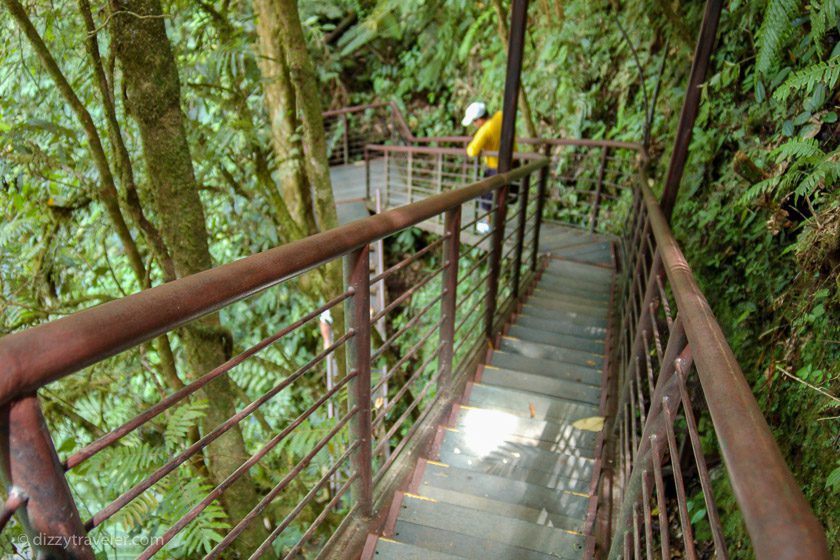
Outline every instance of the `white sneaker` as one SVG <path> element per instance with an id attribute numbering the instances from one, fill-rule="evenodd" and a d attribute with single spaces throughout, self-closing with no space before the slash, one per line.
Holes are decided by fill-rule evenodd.
<path id="1" fill-rule="evenodd" d="M 488 222 L 484 221 L 479 221 L 476 225 L 476 229 L 478 233 L 485 234 L 489 232 L 490 230 L 490 226 Z"/>

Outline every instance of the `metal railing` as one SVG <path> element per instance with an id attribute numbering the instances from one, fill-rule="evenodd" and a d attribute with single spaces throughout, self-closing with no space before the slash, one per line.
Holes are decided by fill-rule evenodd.
<path id="1" fill-rule="evenodd" d="M 614 472 L 602 478 L 602 488 L 615 489 L 621 507 L 603 520 L 614 527 L 609 558 L 729 558 L 715 496 L 722 491 L 722 476 L 728 480 L 758 559 L 829 559 L 824 533 L 786 465 L 739 366 L 670 229 L 658 202 L 642 177 L 635 191 L 633 209 L 621 240 L 625 267 L 620 292 L 621 315 L 611 357 L 616 382 L 613 386 L 614 417 L 605 450 L 612 455 Z M 723 467 L 710 468 L 709 455 L 722 458 Z M 716 443 L 709 449 L 710 435 Z"/>
<path id="2" fill-rule="evenodd" d="M 594 231 L 620 234 L 620 228 L 629 207 L 639 162 L 647 157 L 641 144 L 608 140 L 522 138 L 517 140 L 518 145 L 531 151 L 514 157 L 528 157 L 537 152 L 550 159 L 548 193 L 545 205 L 545 218 Z M 393 175 L 378 174 L 382 183 L 394 182 L 404 191 L 416 184 L 419 192 L 430 192 L 451 186 L 459 181 L 464 184 L 481 176 L 483 172 L 481 158 L 468 158 L 463 150 L 472 138 L 465 136 L 445 137 L 414 137 L 409 139 L 413 146 L 404 146 L 398 150 L 393 146 L 377 146 L 369 149 L 366 159 L 376 161 L 377 157 L 398 161 L 401 174 Z"/>
<path id="3" fill-rule="evenodd" d="M 393 102 L 379 102 L 325 111 L 323 115 L 329 165 L 347 165 L 363 160 L 364 146 L 368 144 L 397 143 L 411 142 L 414 138 L 398 106 Z"/>
<path id="4" fill-rule="evenodd" d="M 0 339 L 0 385 L 2 473 L 9 496 L 0 518 L 4 526 L 13 515 L 29 539 L 32 556 L 94 558 L 93 537 L 127 531 L 125 521 L 140 518 L 132 528 L 151 542 L 137 557 L 146 558 L 183 544 L 185 534 L 259 469 L 263 472 L 257 494 L 241 516 L 209 517 L 217 536 L 205 558 L 216 558 L 247 540 L 254 558 L 267 553 L 292 559 L 316 537 L 318 546 L 328 546 L 355 519 L 368 519 L 402 473 L 394 466 L 414 443 L 426 416 L 459 393 L 448 390 L 475 364 L 528 285 L 537 269 L 540 205 L 546 182 L 546 160 L 540 159 L 503 174 L 108 303 Z M 198 320 L 232 305 L 248 305 L 252 296 L 303 275 L 319 273 L 337 260 L 343 260 L 346 287 L 332 298 L 280 325 L 267 316 L 260 319 L 272 332 L 208 372 L 194 372 L 188 384 L 112 424 L 103 420 L 102 434 L 59 455 L 43 414 L 38 391 L 55 388 L 59 379 L 83 375 L 94 382 L 99 364 L 121 353 L 144 352 L 144 345 L 165 332 L 178 341 Z M 161 422 L 196 400 L 206 400 L 211 410 L 220 392 L 230 392 L 232 376 L 280 342 L 305 331 L 316 333 L 321 314 L 343 310 L 345 324 L 323 348 L 313 348 L 301 359 L 273 369 L 276 377 L 244 400 L 241 407 L 217 424 L 208 423 L 180 448 L 170 449 L 159 461 L 148 459 L 107 480 L 108 453 L 142 445 L 146 433 L 167 440 Z M 443 216 L 445 227 L 437 240 L 371 278 L 369 267 L 369 245 L 436 216 Z M 475 223 L 462 219 L 462 208 L 487 193 L 494 193 L 487 250 L 462 244 L 460 239 Z M 370 312 L 370 286 L 400 271 L 419 266 L 421 277 L 373 317 Z M 208 450 L 239 432 L 248 450 L 228 472 L 208 478 L 202 472 Z M 159 515 L 168 495 L 200 478 L 201 496 L 183 510 Z M 316 386 L 313 399 L 296 408 L 283 405 L 293 387 Z M 282 498 L 305 474 L 310 481 L 304 498 L 290 503 Z M 325 384 L 329 360 L 343 352 L 347 363 Z M 372 342 L 371 325 L 388 318 L 388 338 Z M 314 433 L 301 450 L 286 445 L 301 429 Z M 520 183 L 519 202 L 508 211 L 508 184 Z M 95 500 L 83 489 L 109 488 Z M 132 372 L 119 372 L 129 388 Z M 389 388 L 387 399 L 379 398 L 386 383 Z M 372 369 L 386 372 L 374 378 Z"/>

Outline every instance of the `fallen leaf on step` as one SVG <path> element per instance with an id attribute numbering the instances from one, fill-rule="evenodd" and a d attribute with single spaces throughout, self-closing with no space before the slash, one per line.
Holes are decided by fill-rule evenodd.
<path id="1" fill-rule="evenodd" d="M 383 397 L 377 397 L 375 400 L 374 405 L 374 409 L 378 409 L 382 407 L 384 403 L 384 401 Z"/>
<path id="2" fill-rule="evenodd" d="M 597 432 L 602 431 L 604 424 L 604 417 L 600 416 L 595 416 L 591 417 L 583 418 L 573 422 L 573 427 L 582 430 Z"/>
<path id="3" fill-rule="evenodd" d="M 536 416 L 536 409 L 533 403 L 529 403 L 529 405 L 530 417 L 533 418 Z"/>

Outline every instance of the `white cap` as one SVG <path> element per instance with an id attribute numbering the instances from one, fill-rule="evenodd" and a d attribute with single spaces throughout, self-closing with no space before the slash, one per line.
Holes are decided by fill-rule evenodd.
<path id="1" fill-rule="evenodd" d="M 486 116 L 487 110 L 485 103 L 481 102 L 473 102 L 467 107 L 465 115 L 462 121 L 462 126 L 468 126 L 473 123 L 476 119 Z"/>

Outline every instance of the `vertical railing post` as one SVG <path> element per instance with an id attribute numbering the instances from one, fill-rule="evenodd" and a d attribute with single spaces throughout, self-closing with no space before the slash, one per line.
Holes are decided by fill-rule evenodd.
<path id="1" fill-rule="evenodd" d="M 673 148 L 660 204 L 663 212 L 669 221 L 675 204 L 688 154 L 694 124 L 699 108 L 702 86 L 704 82 L 714 45 L 716 33 L 723 4 L 723 0 L 707 0 L 695 51 L 683 105 L 680 116 Z"/>
<path id="2" fill-rule="evenodd" d="M 602 193 L 603 183 L 605 175 L 606 167 L 608 160 L 609 147 L 604 147 L 601 158 L 597 181 L 593 204 L 590 217 L 589 229 L 590 233 L 593 233 L 597 226 L 599 212 Z"/>
<path id="3" fill-rule="evenodd" d="M 439 153 L 437 155 L 436 183 L 437 181 L 436 190 L 437 194 L 442 192 L 442 183 L 443 161 L 443 154 Z"/>
<path id="4" fill-rule="evenodd" d="M 347 114 L 343 112 L 342 117 L 344 131 L 343 138 L 343 145 L 344 165 L 349 164 L 349 127 Z"/>
<path id="5" fill-rule="evenodd" d="M 444 235 L 448 236 L 443 245 L 443 257 L 445 264 L 442 282 L 440 345 L 439 363 L 440 367 L 439 387 L 447 387 L 451 380 L 455 343 L 455 321 L 457 305 L 457 294 L 460 242 L 461 216 L 461 206 L 447 210 L 445 215 L 444 230 Z"/>
<path id="6" fill-rule="evenodd" d="M 530 174 L 522 178 L 519 195 L 519 204 L 518 227 L 516 239 L 516 247 L 514 259 L 513 280 L 512 287 L 514 300 L 518 300 L 520 293 L 520 281 L 522 261 L 522 255 L 524 248 L 524 240 L 530 184 Z"/>
<path id="7" fill-rule="evenodd" d="M 370 155 L 367 146 L 365 146 L 363 154 L 364 154 L 365 172 L 365 186 L 366 200 L 371 200 L 370 191 L 370 184 L 371 180 L 370 175 Z"/>
<path id="8" fill-rule="evenodd" d="M 362 247 L 353 251 L 344 258 L 344 270 L 345 282 L 352 295 L 345 302 L 345 323 L 348 334 L 352 329 L 353 335 L 347 346 L 346 353 L 348 375 L 355 375 L 348 384 L 348 397 L 350 409 L 356 408 L 356 412 L 351 424 L 351 440 L 360 442 L 352 456 L 352 461 L 357 477 L 352 490 L 353 500 L 361 515 L 369 518 L 372 514 L 372 450 L 370 333 L 369 244 Z"/>
<path id="9" fill-rule="evenodd" d="M 509 30 L 508 53 L 503 104 L 502 126 L 498 159 L 498 170 L 499 174 L 509 172 L 512 166 L 517 106 L 521 74 L 527 16 L 528 0 L 513 0 L 511 6 L 511 20 Z M 501 256 L 505 227 L 507 194 L 510 186 L 505 184 L 495 191 L 496 208 L 493 221 L 492 247 L 489 262 L 488 285 L 486 305 L 485 330 L 488 339 L 492 342 L 495 337 L 495 323 L 496 301 L 501 264 Z"/>
<path id="10" fill-rule="evenodd" d="M 384 172 L 385 194 L 385 208 L 390 207 L 390 165 L 389 152 L 387 148 L 384 151 Z"/>
<path id="11" fill-rule="evenodd" d="M 410 150 L 407 155 L 407 170 L 406 174 L 407 188 L 407 204 L 412 204 L 413 184 L 413 154 Z"/>
<path id="12" fill-rule="evenodd" d="M 16 513 L 27 536 L 33 558 L 78 559 L 93 560 L 94 555 L 74 501 L 36 396 L 30 395 L 5 405 L 0 412 L 0 448 L 2 455 L 0 464 L 7 494 L 13 489 L 27 498 L 27 502 Z"/>
<path id="13" fill-rule="evenodd" d="M 531 271 L 536 272 L 538 263 L 539 241 L 542 218 L 545 201 L 547 194 L 547 186 L 551 165 L 551 146 L 547 144 L 544 148 L 544 156 L 549 159 L 548 165 L 540 169 L 538 184 L 535 214 L 535 223 L 533 245 L 533 252 L 531 256 Z"/>

